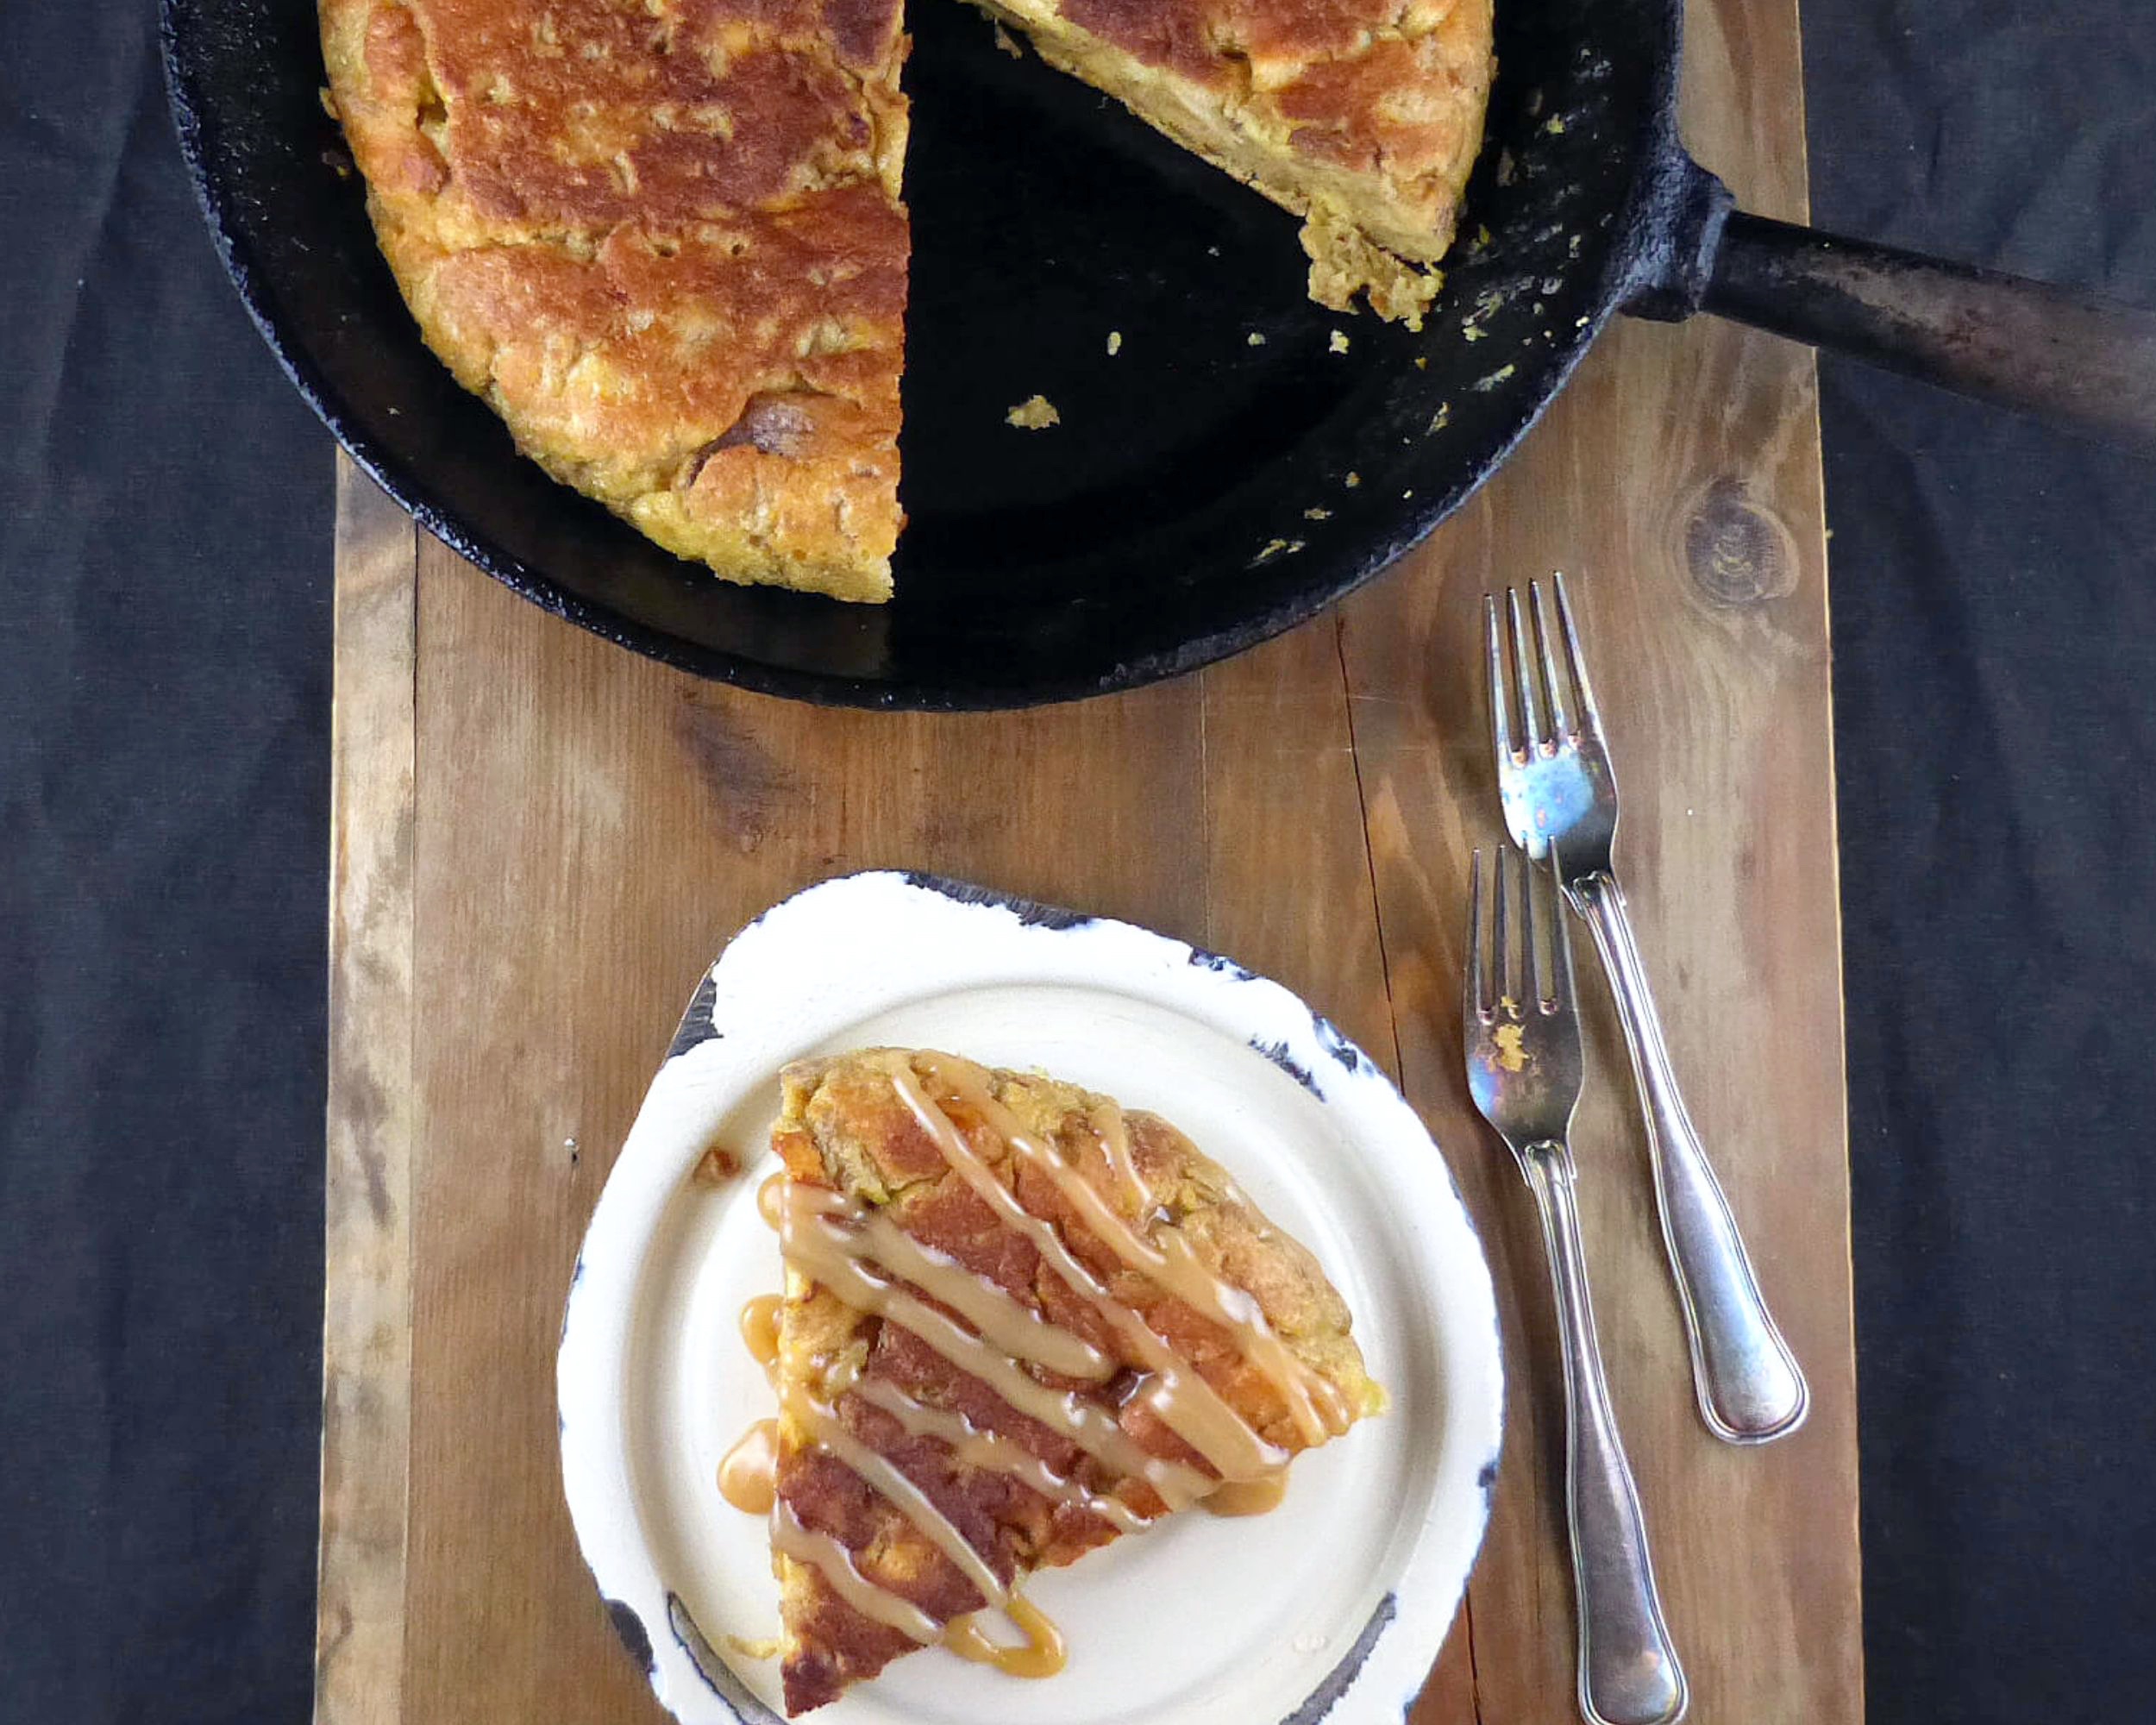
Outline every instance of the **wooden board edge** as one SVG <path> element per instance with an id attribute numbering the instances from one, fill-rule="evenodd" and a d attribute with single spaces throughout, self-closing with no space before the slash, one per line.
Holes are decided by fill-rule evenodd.
<path id="1" fill-rule="evenodd" d="M 347 458 L 338 455 L 335 587 L 323 1379 L 314 1717 L 318 1725 L 390 1725 L 401 1718 L 411 1330 L 410 1205 L 414 1138 L 413 843 L 417 539 L 415 524 Z"/>
<path id="2" fill-rule="evenodd" d="M 1853 1647 L 1855 1693 L 1858 1711 L 1852 1725 L 1861 1725 L 1868 1711 L 1865 1683 L 1866 1652 L 1864 1634 L 1863 1497 L 1860 1446 L 1862 1390 L 1856 1328 L 1856 1282 L 1854 1259 L 1853 1141 L 1849 1105 L 1846 921 L 1840 869 L 1839 768 L 1833 682 L 1833 533 L 1826 513 L 1823 428 L 1818 380 L 1819 355 L 1814 352 L 1807 366 L 1812 380 L 1810 436 L 1820 457 L 1817 469 L 1820 493 L 1814 523 L 1819 536 L 1821 627 L 1827 646 L 1823 707 L 1828 785 L 1826 845 L 1832 891 L 1833 1044 L 1836 1052 L 1835 1091 L 1840 1101 L 1840 1145 L 1844 1177 L 1843 1270 L 1848 1290 L 1848 1329 L 1843 1339 L 1855 1396 L 1850 1452 L 1844 1459 L 1850 1488 L 1848 1542 L 1854 1555 L 1852 1609 L 1860 1629 Z"/>
<path id="3" fill-rule="evenodd" d="M 1855 1436 L 1860 1429 L 1861 1402 L 1855 1320 L 1853 1180 L 1851 1164 L 1853 1145 L 1849 1113 L 1846 933 L 1840 875 L 1839 771 L 1834 717 L 1833 602 L 1833 533 L 1827 508 L 1823 427 L 1819 377 L 1820 356 L 1814 349 L 1801 364 L 1809 394 L 1808 423 L 1804 431 L 1812 454 L 1811 474 L 1816 491 L 1807 524 L 1816 536 L 1816 566 L 1821 569 L 1821 624 L 1827 650 L 1822 703 L 1828 787 L 1825 842 L 1832 902 L 1834 1088 L 1840 1104 L 1840 1146 L 1844 1182 L 1843 1271 L 1848 1290 L 1848 1329 L 1841 1340 L 1857 1397 L 1858 1419 L 1852 1421 L 1850 1450 L 1841 1461 L 1850 1488 L 1848 1543 L 1854 1558 L 1851 1607 L 1859 1627 L 1852 1652 L 1858 1725 L 1865 1714 L 1861 1465 Z M 1788 0 L 1788 35 L 1796 70 L 1789 92 L 1792 110 L 1785 122 L 1794 135 L 1794 185 L 1786 199 L 1764 199 L 1759 211 L 1802 224 L 1813 221 L 1812 164 L 1809 149 L 1809 84 L 1802 24 L 1802 0 Z"/>

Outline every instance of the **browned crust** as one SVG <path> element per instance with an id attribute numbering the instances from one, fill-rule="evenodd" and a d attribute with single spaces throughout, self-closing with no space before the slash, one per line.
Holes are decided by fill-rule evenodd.
<path id="1" fill-rule="evenodd" d="M 793 1180 L 836 1188 L 896 1219 L 914 1239 L 956 1259 L 1135 1372 L 1127 1346 L 956 1174 L 893 1088 L 892 1074 L 920 1058 L 907 1050 L 874 1050 L 789 1067 L 773 1143 Z M 1338 1386 L 1355 1415 L 1376 1412 L 1383 1396 L 1365 1374 L 1345 1307 L 1309 1252 L 1265 1220 L 1223 1171 L 1163 1120 L 1137 1112 L 1126 1116 L 1133 1158 L 1159 1207 L 1146 1232 L 1178 1229 L 1216 1275 L 1249 1291 L 1295 1354 Z M 1148 1485 L 1115 1477 L 1061 1435 L 1029 1419 L 903 1329 L 855 1311 L 816 1283 L 792 1277 L 782 1321 L 780 1371 L 805 1373 L 850 1350 L 864 1371 L 1025 1446 L 1054 1470 L 1151 1515 L 1164 1508 Z M 1118 1535 L 1109 1521 L 1049 1500 L 1006 1475 L 962 1466 L 940 1440 L 909 1438 L 891 1416 L 849 1393 L 836 1406 L 852 1433 L 892 1459 L 956 1522 L 1003 1578 L 1069 1562 Z M 1160 1333 L 1267 1439 L 1292 1452 L 1305 1443 L 1273 1385 L 1244 1360 L 1228 1332 L 1130 1272 L 1078 1220 L 1050 1182 L 1010 1158 L 996 1136 L 954 1099 L 945 1109 L 1030 1212 L 1052 1223 L 1076 1256 Z M 806 1445 L 782 1422 L 777 1488 L 805 1524 L 846 1545 L 864 1571 L 943 1622 L 985 1603 L 954 1565 L 856 1476 Z M 824 1704 L 915 1646 L 907 1637 L 862 1616 L 835 1596 L 818 1571 L 780 1556 L 787 1710 L 797 1713 Z M 984 1075 L 997 1101 L 1060 1150 L 1128 1220 L 1141 1220 L 1086 1121 L 1100 1098 L 1056 1080 L 1000 1071 Z M 1117 1395 L 1120 1379 L 1100 1387 L 1029 1367 L 1043 1382 L 1095 1397 L 1149 1452 L 1204 1465 L 1155 1415 Z"/>
<path id="2" fill-rule="evenodd" d="M 503 416 L 525 452 L 667 546 L 735 580 L 783 583 L 860 599 L 888 596 L 888 561 L 899 528 L 897 437 L 908 233 L 899 188 L 906 125 L 899 0 L 656 0 L 637 7 L 590 0 L 320 0 L 330 92 L 362 172 L 381 247 L 429 345 Z"/>

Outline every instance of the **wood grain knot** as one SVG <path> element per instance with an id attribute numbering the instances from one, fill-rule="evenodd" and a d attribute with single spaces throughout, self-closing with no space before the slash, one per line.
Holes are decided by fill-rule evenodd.
<path id="1" fill-rule="evenodd" d="M 1742 481 L 1725 475 L 1711 481 L 1684 517 L 1683 560 L 1695 586 L 1710 602 L 1721 606 L 1743 606 L 1783 596 L 1795 590 L 1797 561 L 1792 536 L 1779 518 L 1754 500 Z"/>
<path id="2" fill-rule="evenodd" d="M 711 797 L 721 831 L 743 851 L 754 850 L 766 837 L 794 784 L 794 778 L 764 747 L 760 740 L 723 706 L 686 695 L 674 718 L 676 738 Z"/>

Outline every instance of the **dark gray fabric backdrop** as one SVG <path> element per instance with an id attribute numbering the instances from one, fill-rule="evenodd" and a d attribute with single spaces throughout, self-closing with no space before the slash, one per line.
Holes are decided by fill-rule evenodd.
<path id="1" fill-rule="evenodd" d="M 281 380 L 219 274 L 171 144 L 147 0 L 9 0 L 0 10 L 0 1722 L 298 1720 L 310 1700 L 319 1309 L 330 472 L 329 440 Z M 2156 1010 L 2156 468 L 1831 361 L 1824 367 L 1849 1000 L 1870 1697 L 1878 1721 L 2139 1720 L 2156 1684 L 2151 1208 Z M 1815 213 L 1821 223 L 2156 302 L 2156 18 L 2146 0 L 1805 0 Z"/>

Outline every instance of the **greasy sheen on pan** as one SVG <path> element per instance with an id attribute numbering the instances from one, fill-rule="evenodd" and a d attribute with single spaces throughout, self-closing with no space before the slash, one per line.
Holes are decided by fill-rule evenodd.
<path id="1" fill-rule="evenodd" d="M 1301 241 L 1311 259 L 1310 294 L 1321 304 L 1345 310 L 1359 291 L 1382 317 L 1418 321 L 1439 285 L 1431 265 L 1449 248 L 1463 188 L 1480 145 L 1494 67 L 1492 0 L 976 0 L 988 12 L 1024 29 L 1045 60 L 1112 95 L 1178 142 L 1306 218 Z"/>
<path id="2" fill-rule="evenodd" d="M 783 1687 L 790 1714 L 821 1706 L 899 1657 L 935 1642 L 1024 1675 L 1044 1675 L 1060 1662 L 1057 1633 L 1018 1593 L 1018 1582 L 1223 1491 L 1277 1490 L 1291 1458 L 1381 1409 L 1384 1396 L 1366 1374 L 1344 1304 L 1309 1252 L 1265 1219 L 1225 1171 L 1165 1121 L 1069 1084 L 924 1051 L 878 1049 L 789 1066 L 772 1140 L 787 1174 L 775 1204 L 787 1270 L 774 1379 L 780 1392 L 773 1561 L 781 1585 Z"/>
<path id="3" fill-rule="evenodd" d="M 491 402 L 525 451 L 559 478 L 605 503 L 661 545 L 738 580 L 780 584 L 864 601 L 888 597 L 890 557 L 902 519 L 895 492 L 908 227 L 899 192 L 908 116 L 898 78 L 906 48 L 897 0 L 319 0 L 330 98 L 365 179 L 379 242 L 426 340 L 464 385 Z"/>

